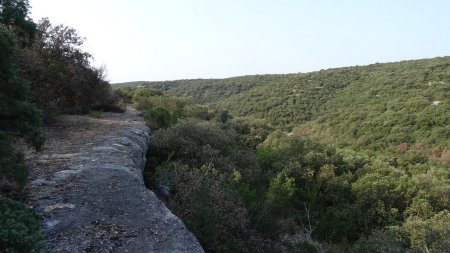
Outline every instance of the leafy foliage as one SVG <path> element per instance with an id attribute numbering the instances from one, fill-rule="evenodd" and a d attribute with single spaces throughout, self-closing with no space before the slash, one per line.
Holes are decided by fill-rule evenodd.
<path id="1" fill-rule="evenodd" d="M 388 150 L 407 154 L 411 156 L 416 153 L 430 157 L 432 148 L 450 149 L 448 141 L 449 137 L 448 124 L 450 120 L 448 113 L 450 106 L 447 100 L 450 94 L 450 77 L 448 73 L 450 66 L 450 57 L 432 59 L 388 64 L 376 64 L 361 69 L 358 81 L 351 83 L 344 89 L 337 92 L 333 98 L 325 103 L 321 109 L 320 115 L 308 126 L 314 129 L 318 134 L 327 133 L 320 138 L 328 139 L 332 136 L 339 136 L 339 141 L 358 146 L 375 150 Z M 436 158 L 440 158 L 441 154 L 435 153 Z"/>
<path id="2" fill-rule="evenodd" d="M 254 76 L 216 80 L 190 80 L 145 83 L 145 85 L 163 90 L 168 94 L 196 95 L 194 99 L 208 104 L 216 114 L 209 117 L 181 121 L 155 133 L 152 164 L 146 169 L 155 184 L 169 185 L 168 203 L 177 199 L 179 211 L 185 208 L 191 213 L 200 213 L 197 217 L 184 216 L 186 222 L 192 225 L 191 229 L 202 235 L 209 251 L 226 248 L 226 241 L 211 243 L 218 230 L 234 222 L 223 219 L 233 212 L 218 213 L 207 221 L 221 226 L 198 229 L 207 215 L 202 208 L 206 206 L 213 210 L 210 188 L 195 187 L 205 180 L 221 188 L 237 200 L 235 208 L 244 208 L 245 231 L 255 231 L 260 238 L 287 251 L 317 250 L 324 247 L 333 252 L 411 252 L 448 252 L 447 230 L 442 225 L 450 208 L 449 193 L 450 173 L 446 164 L 448 144 L 445 105 L 449 57 L 435 59 L 328 70 L 305 74 Z M 232 237 L 237 238 L 236 245 L 245 245 L 232 251 L 245 251 L 249 237 L 236 230 Z M 305 100 L 288 106 L 293 90 L 297 93 L 300 88 L 303 93 L 294 96 Z M 183 170 L 168 170 L 164 164 L 175 160 Z M 391 105 L 385 115 L 379 110 L 384 102 Z M 317 241 L 326 241 L 329 246 L 318 247 Z M 181 201 L 181 197 L 199 205 L 190 205 Z M 419 126 L 415 123 L 420 118 L 428 123 Z M 176 190 L 180 184 L 191 189 Z M 234 154 L 242 152 L 247 160 Z M 216 108 L 228 108 L 221 111 Z"/>
<path id="3" fill-rule="evenodd" d="M 0 23 L 16 36 L 19 42 L 21 47 L 24 47 L 31 44 L 34 38 L 36 31 L 36 24 L 28 17 L 30 6 L 28 0 L 0 0 Z"/>
<path id="4" fill-rule="evenodd" d="M 450 149 L 448 125 L 450 115 L 446 113 L 449 109 L 450 79 L 448 72 L 450 68 L 450 56 L 432 59 L 407 61 L 358 67 L 352 67 L 323 70 L 315 72 L 281 75 L 263 75 L 236 77 L 224 79 L 205 79 L 158 82 L 145 82 L 116 84 L 123 87 L 139 85 L 163 90 L 168 94 L 191 97 L 197 102 L 207 104 L 213 107 L 224 108 L 236 117 L 245 117 L 262 120 L 278 129 L 295 132 L 325 141 L 342 145 L 349 145 L 376 150 L 405 153 L 411 158 L 420 159 L 431 156 L 444 163 L 450 162 Z"/>
<path id="5" fill-rule="evenodd" d="M 207 251 L 222 252 L 258 252 L 270 246 L 265 245 L 261 235 L 252 230 L 248 221 L 247 209 L 239 196 L 239 189 L 246 186 L 256 184 L 262 175 L 254 155 L 236 133 L 229 129 L 222 129 L 223 125 L 218 122 L 199 121 L 198 119 L 187 119 L 179 122 L 167 128 L 156 131 L 152 138 L 152 145 L 149 160 L 155 162 L 146 169 L 150 181 L 159 186 L 169 187 L 170 191 L 168 202 L 169 207 L 184 220 L 187 225 L 195 234 Z M 254 200 L 255 196 L 251 195 L 250 200 Z"/>
<path id="6" fill-rule="evenodd" d="M 255 180 L 255 174 L 259 174 L 259 167 L 254 155 L 245 145 L 245 144 L 236 133 L 231 130 L 222 129 L 219 124 L 214 122 L 200 121 L 192 119 L 188 119 L 180 122 L 167 129 L 162 129 L 156 133 L 152 139 L 152 144 L 159 155 L 163 156 L 162 161 L 172 156 L 186 165 L 193 167 L 211 166 L 221 174 L 232 177 L 235 171 L 239 171 L 240 175 L 240 179 L 250 182 Z"/>
<path id="7" fill-rule="evenodd" d="M 35 34 L 35 24 L 28 17 L 29 1 L 19 0 L 0 0 L 0 181 L 5 180 L 16 183 L 23 188 L 29 175 L 22 155 L 13 149 L 12 144 L 17 137 L 22 137 L 31 145 L 37 149 L 41 147 L 43 140 L 39 128 L 41 124 L 41 114 L 37 107 L 28 100 L 29 88 L 28 82 L 19 77 L 14 61 L 14 56 L 18 48 L 29 46 Z M 39 224 L 36 215 L 22 203 L 0 197 L 0 252 L 36 252 L 40 250 L 39 242 L 41 238 L 39 230 Z"/>
<path id="8" fill-rule="evenodd" d="M 148 111 L 144 114 L 144 118 L 148 125 L 153 129 L 159 129 L 164 127 L 168 127 L 171 123 L 172 119 L 172 116 L 169 111 L 161 107 L 157 107 Z"/>
<path id="9" fill-rule="evenodd" d="M 39 221 L 37 215 L 23 204 L 16 201 L 5 199 L 0 199 L 0 252 L 24 253 L 40 252 L 41 248 L 40 242 L 41 238 L 41 235 L 39 231 Z"/>
<path id="10" fill-rule="evenodd" d="M 87 113 L 90 109 L 120 111 L 121 109 L 117 106 L 118 98 L 113 92 L 109 84 L 106 80 L 105 69 L 92 67 L 90 61 L 92 56 L 88 53 L 81 50 L 84 40 L 74 28 L 69 27 L 62 25 L 52 25 L 49 20 L 45 18 L 40 21 L 37 26 L 37 34 L 32 47 L 21 50 L 16 54 L 15 61 L 21 71 L 21 75 L 31 82 L 31 98 L 44 110 L 46 118 L 49 118 L 57 111 L 65 113 Z"/>
<path id="11" fill-rule="evenodd" d="M 28 173 L 23 161 L 22 155 L 14 151 L 11 146 L 11 142 L 18 136 L 23 137 L 36 148 L 40 148 L 43 140 L 39 130 L 41 123 L 41 116 L 40 112 L 35 105 L 29 102 L 28 97 L 29 87 L 27 82 L 18 76 L 13 60 L 14 53 L 18 46 L 15 37 L 23 38 L 21 37 L 32 38 L 34 35 L 34 24 L 27 19 L 28 9 L 28 1 L 0 1 L 0 50 L 1 54 L 0 67 L 0 178 L 14 181 L 23 186 L 26 181 Z"/>

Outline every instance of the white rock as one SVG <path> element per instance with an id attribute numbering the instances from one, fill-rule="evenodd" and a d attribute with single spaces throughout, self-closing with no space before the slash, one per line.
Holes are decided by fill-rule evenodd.
<path id="1" fill-rule="evenodd" d="M 432 105 L 433 104 L 434 105 L 438 105 L 443 101 L 433 101 Z"/>

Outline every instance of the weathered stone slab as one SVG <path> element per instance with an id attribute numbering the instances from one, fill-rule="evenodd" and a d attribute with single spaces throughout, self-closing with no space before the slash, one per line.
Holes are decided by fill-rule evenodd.
<path id="1" fill-rule="evenodd" d="M 153 193 L 144 186 L 142 172 L 145 165 L 145 156 L 149 142 L 150 129 L 142 123 L 136 122 L 118 131 L 109 134 L 93 141 L 89 148 L 75 155 L 67 154 L 58 154 L 55 159 L 61 158 L 70 159 L 68 164 L 48 178 L 38 178 L 30 184 L 31 199 L 44 218 L 42 222 L 49 250 L 53 252 L 204 252 L 194 236 L 186 228 L 180 219 L 171 213 L 165 206 Z"/>

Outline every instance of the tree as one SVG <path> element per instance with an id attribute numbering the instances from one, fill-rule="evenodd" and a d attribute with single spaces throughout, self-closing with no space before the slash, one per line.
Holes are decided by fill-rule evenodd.
<path id="1" fill-rule="evenodd" d="M 32 42 L 35 36 L 36 30 L 36 25 L 28 16 L 30 6 L 29 5 L 28 0 L 0 0 L 0 24 L 16 36 L 19 40 L 21 46 L 29 46 Z"/>
<path id="2" fill-rule="evenodd" d="M 16 69 L 13 63 L 13 57 L 17 46 L 26 46 L 28 41 L 32 39 L 35 33 L 35 25 L 28 17 L 28 1 L 24 0 L 0 0 L 0 98 L 0 178 L 14 181 L 23 186 L 26 181 L 28 173 L 24 163 L 23 156 L 12 149 L 11 144 L 16 137 L 24 137 L 30 145 L 38 149 L 41 147 L 43 139 L 39 130 L 41 123 L 41 115 L 36 106 L 28 101 L 29 84 L 18 76 Z"/>
<path id="3" fill-rule="evenodd" d="M 51 118 L 51 113 L 58 111 L 68 113 L 87 113 L 90 109 L 117 110 L 121 108 L 114 107 L 114 103 L 118 101 L 118 97 L 114 95 L 110 86 L 106 79 L 104 68 L 96 68 L 91 65 L 90 61 L 92 57 L 89 53 L 85 52 L 81 48 L 84 42 L 84 38 L 80 36 L 74 28 L 62 25 L 52 25 L 48 19 L 44 18 L 38 23 L 36 36 L 32 47 L 19 50 L 16 55 L 15 60 L 21 75 L 30 81 L 32 92 L 31 99 L 38 104 L 45 113 L 46 118 Z"/>

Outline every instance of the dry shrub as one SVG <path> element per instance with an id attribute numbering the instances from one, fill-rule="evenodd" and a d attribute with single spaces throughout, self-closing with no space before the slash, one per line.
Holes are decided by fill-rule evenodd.
<path id="1" fill-rule="evenodd" d="M 436 159 L 437 158 L 441 158 L 442 154 L 444 150 L 443 147 L 439 146 L 435 147 L 432 150 L 432 157 Z"/>
<path id="2" fill-rule="evenodd" d="M 400 143 L 402 144 L 398 144 L 396 147 L 397 152 L 401 153 L 405 153 L 408 149 L 408 144 L 406 143 Z"/>
<path id="3" fill-rule="evenodd" d="M 445 151 L 445 153 L 444 151 L 440 157 L 440 161 L 445 164 L 448 165 L 450 165 L 450 151 Z"/>

